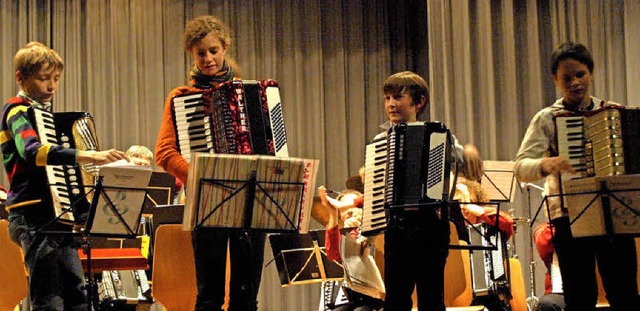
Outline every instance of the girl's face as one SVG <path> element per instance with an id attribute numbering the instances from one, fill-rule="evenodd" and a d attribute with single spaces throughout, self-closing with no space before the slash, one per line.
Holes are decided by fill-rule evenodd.
<path id="1" fill-rule="evenodd" d="M 349 222 L 349 224 L 357 223 L 358 225 L 362 220 L 362 209 L 358 207 L 352 207 L 347 209 L 340 211 L 340 217 L 345 223 Z M 340 200 L 342 202 L 352 202 L 359 196 L 354 193 L 350 193 L 343 196 Z"/>
<path id="2" fill-rule="evenodd" d="M 556 73 L 553 77 L 554 82 L 563 94 L 564 101 L 572 106 L 581 104 L 588 105 L 588 101 L 590 100 L 589 91 L 590 86 L 593 76 L 586 65 L 574 59 L 569 58 L 560 61 Z"/>
<path id="3" fill-rule="evenodd" d="M 198 69 L 204 74 L 208 76 L 213 76 L 220 70 L 223 65 L 226 52 L 226 48 L 215 33 L 210 33 L 201 40 L 190 49 L 190 53 L 193 58 Z"/>
<path id="4" fill-rule="evenodd" d="M 23 91 L 27 93 L 30 98 L 43 103 L 51 101 L 58 87 L 62 72 L 54 67 L 44 63 L 40 70 L 29 77 L 25 79 L 20 72 L 16 72 L 16 78 Z"/>

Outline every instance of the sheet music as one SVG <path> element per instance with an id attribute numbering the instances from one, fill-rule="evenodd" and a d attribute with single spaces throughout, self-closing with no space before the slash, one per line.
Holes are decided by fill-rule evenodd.
<path id="1" fill-rule="evenodd" d="M 515 197 L 516 181 L 515 175 L 513 170 L 515 162 L 509 161 L 492 161 L 486 160 L 483 161 L 484 173 L 481 183 L 482 188 L 485 192 L 490 200 L 494 201 L 513 202 Z"/>
<path id="2" fill-rule="evenodd" d="M 310 228 L 311 212 L 313 207 L 314 195 L 317 173 L 319 164 L 319 160 L 313 159 L 304 159 L 304 192 L 302 206 L 300 223 L 299 230 L 300 233 L 308 233 Z"/>
<path id="3" fill-rule="evenodd" d="M 348 287 L 355 291 L 375 298 L 384 299 L 385 291 L 384 281 L 372 255 L 369 250 L 361 251 L 361 243 L 347 234 L 342 236 L 341 241 L 341 253 L 343 260 L 343 265 L 345 272 L 345 280 Z"/>
<path id="4" fill-rule="evenodd" d="M 308 230 L 319 160 L 287 157 L 288 158 L 262 155 L 248 155 L 196 153 L 192 155 L 187 190 L 187 200 L 184 211 L 183 230 L 190 230 L 199 225 L 206 227 L 243 228 L 246 224 L 247 182 L 254 171 L 256 175 L 255 197 L 252 206 L 250 227 L 254 229 L 294 229 L 304 233 Z"/>
<path id="5" fill-rule="evenodd" d="M 613 234 L 640 234 L 640 217 L 635 214 L 640 212 L 640 205 L 637 198 L 640 193 L 640 175 L 636 174 L 601 177 L 592 177 L 569 180 L 563 183 L 563 196 L 572 222 L 571 229 L 574 237 L 591 236 L 598 236 L 607 234 L 602 199 L 599 193 L 602 181 L 611 193 L 609 200 Z"/>
<path id="6" fill-rule="evenodd" d="M 129 235 L 127 226 L 136 233 L 146 193 L 145 189 L 149 182 L 152 172 L 149 166 L 129 165 L 112 165 L 101 166 L 99 170 L 99 175 L 103 177 L 102 184 L 104 188 L 97 205 L 95 215 L 91 229 L 92 233 L 100 234 Z M 105 194 L 113 204 L 113 206 L 127 224 L 123 224 L 106 199 Z"/>

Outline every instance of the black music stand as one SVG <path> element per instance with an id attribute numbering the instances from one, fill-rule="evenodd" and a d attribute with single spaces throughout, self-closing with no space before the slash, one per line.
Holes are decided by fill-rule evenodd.
<path id="1" fill-rule="evenodd" d="M 135 238 L 141 217 L 144 199 L 146 195 L 145 187 L 148 182 L 151 171 L 138 168 L 115 167 L 104 166 L 100 170 L 100 175 L 96 179 L 95 186 L 84 186 L 90 189 L 79 200 L 85 200 L 88 195 L 93 194 L 85 225 L 78 231 L 68 231 L 46 230 L 46 228 L 55 224 L 67 213 L 74 213 L 74 208 L 80 202 L 72 202 L 71 207 L 65 210 L 53 220 L 41 228 L 36 234 L 79 236 L 81 239 L 83 251 L 87 256 L 87 288 L 88 310 L 97 310 L 98 303 L 91 268 L 91 240 L 93 236 L 129 238 Z"/>
<path id="2" fill-rule="evenodd" d="M 585 237 L 623 235 L 640 236 L 640 204 L 637 199 L 640 194 L 640 175 L 616 175 L 618 176 L 594 177 L 570 180 L 563 183 L 563 194 L 559 195 L 561 202 L 567 209 L 569 213 L 572 235 L 577 238 Z M 547 198 L 540 205 L 545 203 Z"/>
<path id="3" fill-rule="evenodd" d="M 303 220 L 309 217 L 313 191 L 307 179 L 311 174 L 315 179 L 315 171 L 308 172 L 308 160 L 267 156 L 254 156 L 218 154 L 214 155 L 205 154 L 204 158 L 196 158 L 192 163 L 189 183 L 194 191 L 189 194 L 185 208 L 185 216 L 183 220 L 183 227 L 196 230 L 202 228 L 233 229 L 269 232 L 299 232 Z"/>
<path id="4" fill-rule="evenodd" d="M 498 216 L 500 212 L 500 206 L 498 202 L 469 202 L 452 201 L 448 202 L 450 215 L 457 229 L 462 228 L 470 228 L 469 231 L 463 230 L 465 231 L 458 232 L 460 239 L 469 242 L 465 245 L 450 244 L 448 249 L 464 249 L 472 251 L 475 250 L 489 250 L 493 251 L 498 250 L 499 246 L 492 241 L 499 233 L 499 228 L 500 220 Z M 493 229 L 495 230 L 486 230 L 486 232 L 482 232 L 477 226 L 475 226 L 463 216 L 460 205 L 463 204 L 494 205 L 496 205 L 496 219 L 495 224 L 485 224 Z M 477 244 L 473 244 L 471 237 L 474 233 L 478 234 L 481 238 Z"/>
<path id="5" fill-rule="evenodd" d="M 152 214 L 153 207 L 170 205 L 174 203 L 173 201 L 177 191 L 176 182 L 176 178 L 168 173 L 167 172 L 153 171 L 147 188 L 147 194 L 144 203 L 143 213 L 148 214 Z"/>
<path id="6" fill-rule="evenodd" d="M 274 258 L 265 265 L 265 267 L 275 261 L 282 287 L 287 287 L 292 285 L 307 284 L 331 280 L 342 280 L 344 276 L 343 267 L 341 263 L 334 261 L 328 259 L 325 250 L 325 230 L 313 230 L 306 234 L 293 234 L 289 233 L 273 234 L 269 234 L 269 240 L 272 250 Z"/>
<path id="7" fill-rule="evenodd" d="M 291 215 L 283 209 L 283 203 L 276 200 L 268 191 L 268 185 L 292 185 L 299 188 L 297 195 L 291 198 L 296 201 L 302 203 L 302 190 L 305 185 L 301 182 L 296 183 L 288 182 L 272 182 L 258 181 L 257 176 L 254 170 L 247 180 L 233 180 L 204 178 L 200 179 L 200 187 L 201 191 L 205 191 L 205 185 L 224 188 L 232 190 L 228 196 L 224 198 L 204 215 L 205 216 L 196 223 L 196 229 L 200 227 L 215 227 L 228 229 L 233 228 L 249 230 L 272 232 L 294 232 L 298 230 L 298 226 L 292 219 L 296 219 L 300 216 L 301 204 Z M 241 196 L 244 191 L 244 212 L 241 217 L 236 217 L 235 221 L 224 216 L 225 203 L 232 201 L 234 196 Z M 253 221 L 255 205 L 261 203 L 265 211 L 264 216 L 276 222 L 266 227 L 258 223 Z M 216 218 L 215 215 L 220 215 L 219 221 L 215 221 L 210 225 L 205 224 L 210 220 Z M 196 214 L 200 214 L 200 207 L 202 202 L 198 199 L 196 210 Z M 260 192 L 263 196 L 262 200 L 258 198 Z M 197 198 L 201 199 L 206 195 L 202 194 Z M 278 219 L 280 214 L 282 218 Z M 228 204 L 227 207 L 232 208 Z"/>
<path id="8" fill-rule="evenodd" d="M 470 239 L 468 245 L 451 245 L 450 248 L 455 249 L 484 250 L 497 251 L 499 246 L 491 241 L 498 236 L 499 230 L 499 224 L 500 204 L 503 202 L 513 202 L 515 197 L 516 179 L 513 170 L 514 161 L 483 161 L 483 177 L 480 184 L 483 190 L 487 195 L 489 202 L 458 202 L 450 203 L 455 208 L 449 208 L 453 213 L 453 219 L 464 219 L 464 223 L 473 230 L 469 234 L 477 233 L 481 238 L 481 243 L 473 244 Z M 486 224 L 494 229 L 486 232 L 481 232 L 477 226 L 473 226 L 461 213 L 460 204 L 496 205 L 496 219 L 495 224 Z"/>

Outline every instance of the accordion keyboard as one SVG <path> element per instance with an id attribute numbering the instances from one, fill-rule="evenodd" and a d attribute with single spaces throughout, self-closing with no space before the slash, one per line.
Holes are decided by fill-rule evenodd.
<path id="1" fill-rule="evenodd" d="M 88 201 L 79 201 L 85 192 L 83 188 L 84 186 L 81 175 L 81 168 L 77 165 L 46 165 L 45 168 L 51 194 L 52 203 L 55 210 L 55 215 L 61 223 L 75 224 L 75 219 L 72 206 L 81 202 L 88 204 Z M 60 131 L 56 129 L 56 118 L 53 113 L 32 107 L 31 112 L 36 131 L 42 144 L 56 145 L 60 145 L 66 148 L 76 147 L 69 135 L 61 135 Z"/>
<path id="2" fill-rule="evenodd" d="M 587 151 L 584 142 L 585 138 L 584 131 L 584 117 L 580 116 L 567 116 L 565 117 L 556 117 L 556 125 L 558 148 L 558 155 L 567 159 L 577 173 L 573 175 L 565 176 L 570 178 L 585 177 L 589 174 L 589 165 L 593 166 L 587 155 Z"/>
<path id="3" fill-rule="evenodd" d="M 381 139 L 367 145 L 366 149 L 364 195 L 363 218 L 363 235 L 374 234 L 378 233 L 386 228 L 386 219 L 384 201 L 385 176 L 387 161 L 387 139 Z"/>
<path id="4" fill-rule="evenodd" d="M 209 117 L 207 113 L 206 103 L 204 99 L 204 93 L 197 93 L 183 96 L 177 96 L 173 98 L 174 108 L 174 118 L 176 122 L 176 131 L 178 139 L 178 146 L 182 154 L 185 159 L 190 159 L 191 152 L 208 152 L 213 151 L 213 144 L 211 140 L 211 133 Z"/>

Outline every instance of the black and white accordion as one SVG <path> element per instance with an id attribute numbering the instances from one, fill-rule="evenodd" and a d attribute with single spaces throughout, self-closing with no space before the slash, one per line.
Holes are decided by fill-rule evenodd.
<path id="1" fill-rule="evenodd" d="M 573 179 L 577 178 L 610 176 L 626 174 L 640 174 L 640 109 L 621 106 L 606 106 L 599 109 L 580 114 L 576 113 L 554 115 L 558 151 L 557 155 L 567 158 L 577 173 L 572 175 L 563 175 L 562 179 Z"/>
<path id="2" fill-rule="evenodd" d="M 451 183 L 453 140 L 449 130 L 441 122 L 411 122 L 393 126 L 388 132 L 386 138 L 378 139 L 366 146 L 364 198 L 362 234 L 366 236 L 375 235 L 396 225 L 403 211 L 420 209 L 438 206 L 452 198 L 454 188 Z"/>
<path id="3" fill-rule="evenodd" d="M 99 310 L 136 310 L 136 304 L 143 302 L 152 302 L 151 289 L 145 270 L 105 270 L 97 279 L 97 292 L 99 300 Z"/>
<path id="4" fill-rule="evenodd" d="M 174 123 L 176 131 L 177 143 L 181 154 L 189 161 L 192 153 L 198 152 L 228 154 L 261 154 L 288 157 L 288 150 L 281 101 L 278 83 L 274 80 L 235 80 L 222 83 L 214 88 L 176 96 L 172 99 Z"/>
<path id="5" fill-rule="evenodd" d="M 323 281 L 321 285 L 321 296 L 319 308 L 319 311 L 328 311 L 341 306 L 348 304 L 349 300 L 346 294 L 344 289 L 342 280 L 330 280 L 328 281 Z"/>
<path id="6" fill-rule="evenodd" d="M 472 286 L 475 296 L 481 296 L 488 295 L 496 297 L 502 296 L 511 298 L 509 257 L 508 256 L 507 239 L 501 231 L 490 225 L 485 223 L 468 226 L 468 233 L 471 245 L 493 246 L 497 249 L 476 250 L 472 251 L 470 255 L 471 264 Z"/>
<path id="7" fill-rule="evenodd" d="M 72 225 L 79 223 L 89 210 L 92 196 L 84 187 L 95 185 L 95 170 L 92 164 L 81 165 L 77 164 L 71 165 L 46 165 L 45 169 L 50 191 L 50 201 L 54 210 L 54 214 L 60 223 Z M 92 116 L 87 112 L 58 112 L 54 113 L 33 107 L 28 112 L 42 144 L 58 145 L 68 148 L 74 148 L 82 150 L 98 150 L 99 146 Z"/>

